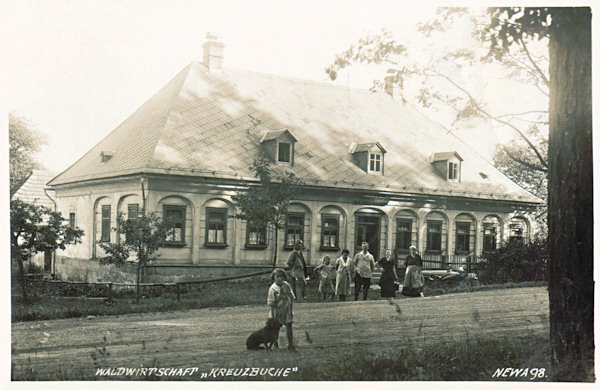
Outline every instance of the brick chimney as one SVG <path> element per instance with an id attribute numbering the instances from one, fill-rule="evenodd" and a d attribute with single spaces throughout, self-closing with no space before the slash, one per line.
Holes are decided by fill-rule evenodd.
<path id="1" fill-rule="evenodd" d="M 219 37 L 217 35 L 210 33 L 206 33 L 206 41 L 203 45 L 203 62 L 207 67 L 211 71 L 221 71 L 223 68 L 223 60 L 224 44 L 219 41 Z"/>
<path id="2" fill-rule="evenodd" d="M 385 92 L 392 96 L 392 97 L 396 97 L 400 96 L 400 87 L 398 81 L 398 76 L 392 68 L 387 71 L 388 75 L 384 79 L 384 86 Z"/>

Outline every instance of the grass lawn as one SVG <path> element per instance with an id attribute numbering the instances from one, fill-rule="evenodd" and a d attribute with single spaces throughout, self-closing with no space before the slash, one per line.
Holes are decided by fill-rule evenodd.
<path id="1" fill-rule="evenodd" d="M 268 276 L 256 276 L 245 279 L 182 287 L 180 302 L 173 288 L 165 288 L 159 287 L 145 290 L 139 304 L 135 304 L 135 290 L 114 291 L 113 295 L 114 299 L 108 303 L 106 299 L 106 292 L 95 288 L 89 288 L 82 285 L 66 285 L 52 286 L 36 283 L 29 286 L 30 301 L 25 303 L 20 295 L 20 290 L 13 285 L 12 308 L 12 322 L 93 316 L 195 309 L 211 307 L 222 307 L 244 305 L 266 305 L 267 292 L 271 282 Z M 539 282 L 526 282 L 524 283 L 512 283 L 474 287 L 467 290 L 455 287 L 429 289 L 426 285 L 424 292 L 426 296 L 440 295 L 449 293 L 517 287 L 525 287 L 545 285 Z M 307 289 L 308 303 L 321 301 L 316 280 L 310 280 Z M 379 290 L 371 289 L 369 293 L 369 299 L 381 299 Z"/>
<path id="2" fill-rule="evenodd" d="M 495 338 L 488 336 L 467 336 L 461 341 L 444 342 L 419 348 L 404 348 L 400 345 L 375 353 L 362 353 L 360 345 L 347 344 L 334 351 L 320 350 L 313 354 L 300 357 L 293 364 L 299 369 L 288 377 L 275 377 L 264 375 L 237 377 L 229 376 L 203 379 L 198 376 L 178 377 L 159 377 L 155 376 L 125 377 L 96 376 L 88 367 L 104 367 L 103 358 L 111 352 L 106 348 L 98 347 L 91 357 L 87 369 L 81 368 L 87 362 L 67 363 L 48 377 L 40 378 L 33 368 L 27 371 L 15 380 L 171 380 L 184 380 L 203 381 L 207 380 L 248 381 L 281 380 L 306 381 L 512 381 L 529 382 L 550 381 L 552 377 L 550 357 L 550 349 L 547 337 L 524 334 L 509 338 Z M 283 367 L 280 359 L 282 354 L 289 355 L 287 351 L 276 350 L 270 353 L 264 352 L 263 367 Z M 238 361 L 230 361 L 229 368 L 245 367 L 245 363 L 241 357 Z M 151 367 L 161 367 L 161 361 L 153 361 Z"/>

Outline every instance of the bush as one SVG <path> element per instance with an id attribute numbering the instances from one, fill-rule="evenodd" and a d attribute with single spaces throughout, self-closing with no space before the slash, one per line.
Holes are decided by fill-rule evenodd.
<path id="1" fill-rule="evenodd" d="M 548 260 L 547 245 L 545 241 L 535 241 L 529 244 L 525 244 L 519 241 L 507 242 L 504 246 L 487 255 L 486 260 L 482 265 L 479 275 L 482 282 L 487 284 L 492 283 L 521 282 L 530 281 L 547 281 Z"/>

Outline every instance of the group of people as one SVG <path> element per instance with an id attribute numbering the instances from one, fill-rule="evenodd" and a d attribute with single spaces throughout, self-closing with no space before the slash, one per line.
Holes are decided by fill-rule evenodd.
<path id="1" fill-rule="evenodd" d="M 379 284 L 381 288 L 381 296 L 387 298 L 394 298 L 399 287 L 400 281 L 397 262 L 389 249 L 385 251 L 385 256 L 376 262 L 373 256 L 368 250 L 370 244 L 363 242 L 361 251 L 351 259 L 349 249 L 344 249 L 341 256 L 332 265 L 330 256 L 325 256 L 321 265 L 317 266 L 314 271 L 319 277 L 319 291 L 324 301 L 330 296 L 337 295 L 340 301 L 345 301 L 351 290 L 351 280 L 354 279 L 354 299 L 358 300 L 361 290 L 363 300 L 367 299 L 373 273 L 376 266 L 380 268 L 382 272 Z M 422 292 L 424 280 L 421 270 L 422 264 L 422 259 L 417 253 L 416 247 L 411 246 L 405 263 L 406 269 L 404 276 L 402 294 L 413 297 L 423 296 Z M 290 281 L 293 293 L 297 296 L 295 287 L 299 285 L 303 299 L 306 300 L 306 282 L 309 277 L 305 261 L 302 252 L 302 242 L 298 241 L 287 263 L 289 271 Z"/>
<path id="2" fill-rule="evenodd" d="M 367 242 L 363 242 L 361 251 L 355 255 L 353 259 L 349 257 L 350 253 L 348 249 L 343 249 L 342 254 L 332 266 L 330 256 L 325 256 L 321 265 L 315 268 L 315 272 L 319 275 L 319 290 L 324 301 L 330 294 L 332 299 L 334 295 L 338 296 L 340 301 L 345 301 L 350 294 L 352 277 L 354 277 L 354 299 L 358 300 L 361 290 L 363 300 L 367 299 L 373 273 L 376 265 L 383 270 L 379 282 L 382 297 L 394 298 L 399 287 L 398 267 L 396 259 L 392 258 L 392 251 L 387 249 L 383 258 L 376 262 L 372 254 L 368 250 L 369 246 Z M 272 276 L 274 283 L 269 287 L 267 302 L 269 309 L 269 318 L 276 318 L 287 327 L 288 349 L 295 351 L 292 330 L 292 303 L 297 297 L 297 286 L 299 286 L 303 298 L 306 302 L 306 283 L 309 277 L 305 261 L 302 252 L 302 242 L 298 241 L 288 261 L 289 277 L 283 269 L 274 270 Z M 411 246 L 405 263 L 406 269 L 401 294 L 412 297 L 423 297 L 423 291 L 424 279 L 421 271 L 422 259 L 417 253 L 416 247 Z"/>

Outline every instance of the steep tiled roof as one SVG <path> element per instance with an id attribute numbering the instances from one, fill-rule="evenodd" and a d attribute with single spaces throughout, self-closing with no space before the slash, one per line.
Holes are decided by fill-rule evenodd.
<path id="1" fill-rule="evenodd" d="M 28 203 L 34 203 L 37 205 L 45 206 L 53 210 L 54 210 L 54 203 L 51 199 L 55 199 L 54 194 L 55 191 L 46 185 L 56 174 L 46 170 L 33 170 L 30 176 L 25 182 L 15 193 L 11 198 L 11 200 L 18 199 Z"/>
<path id="2" fill-rule="evenodd" d="M 294 165 L 275 168 L 292 171 L 309 185 L 323 185 L 356 189 L 361 188 L 406 193 L 461 196 L 473 198 L 535 202 L 540 201 L 508 179 L 475 151 L 436 122 L 430 120 L 412 106 L 387 94 L 317 82 L 244 71 L 225 69 L 222 73 L 210 72 L 202 63 L 192 63 L 90 151 L 50 183 L 54 185 L 141 172 L 231 178 L 254 178 L 249 168 L 261 149 L 260 142 L 265 132 L 289 130 L 296 139 Z M 374 140 L 386 149 L 384 175 L 370 175 L 357 166 L 349 149 L 351 143 L 368 143 Z M 454 151 L 463 157 L 461 182 L 445 181 L 432 166 L 431 155 Z M 115 155 L 107 162 L 101 164 L 100 151 L 112 150 Z"/>

